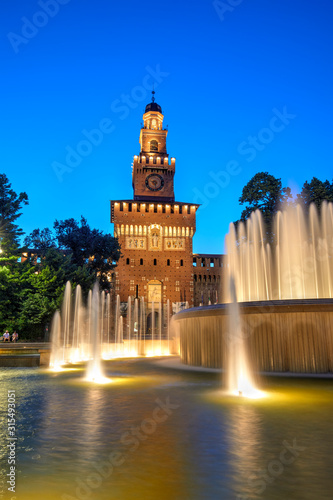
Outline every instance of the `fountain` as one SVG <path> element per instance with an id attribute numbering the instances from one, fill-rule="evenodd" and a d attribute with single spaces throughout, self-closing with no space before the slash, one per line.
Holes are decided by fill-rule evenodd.
<path id="1" fill-rule="evenodd" d="M 248 359 L 248 354 L 246 350 L 245 344 L 242 338 L 242 330 L 240 308 L 237 300 L 235 284 L 233 276 L 230 276 L 230 283 L 229 288 L 232 301 L 229 306 L 229 325 L 230 327 L 228 341 L 228 352 L 226 369 L 227 375 L 227 391 L 232 395 L 254 398 L 262 397 L 263 393 L 257 389 Z"/>
<path id="2" fill-rule="evenodd" d="M 54 316 L 51 331 L 51 346 L 50 367 L 55 371 L 61 370 L 63 366 L 72 363 L 87 362 L 87 368 L 86 379 L 92 381 L 102 380 L 101 359 L 105 360 L 124 357 L 149 356 L 158 356 L 178 353 L 177 343 L 170 339 L 170 309 L 167 303 L 165 311 L 161 303 L 151 304 L 152 318 L 152 327 L 151 338 L 147 338 L 148 333 L 146 329 L 146 314 L 149 309 L 146 305 L 144 299 L 128 297 L 126 312 L 122 315 L 120 298 L 118 294 L 113 305 L 110 295 L 100 292 L 97 285 L 89 292 L 86 307 L 83 303 L 81 287 L 77 285 L 72 301 L 72 288 L 70 282 L 66 284 L 61 312 L 57 311 Z M 157 307 L 159 322 L 155 325 L 155 311 Z M 163 311 L 165 314 L 163 323 Z"/>
<path id="3" fill-rule="evenodd" d="M 333 300 L 332 296 L 333 270 L 333 204 L 323 203 L 319 214 L 313 204 L 306 215 L 299 205 L 278 213 L 274 221 L 273 242 L 268 239 L 261 213 L 256 211 L 245 224 L 240 223 L 237 231 L 232 223 L 226 239 L 227 255 L 224 264 L 224 283 L 234 282 L 234 286 L 227 286 L 224 291 L 225 303 L 182 311 L 175 317 L 175 325 L 180 337 L 181 360 L 185 364 L 214 368 L 229 366 L 235 350 L 244 349 L 254 371 L 306 373 L 325 373 L 333 371 Z M 230 320 L 232 330 L 241 330 L 241 340 L 231 348 L 228 336 Z M 238 306 L 241 316 L 241 323 L 236 319 Z M 238 367 L 238 377 L 243 368 Z M 233 391 L 237 389 L 232 381 Z"/>
<path id="4" fill-rule="evenodd" d="M 228 269 L 233 273 L 239 302 L 293 299 L 307 299 L 332 298 L 333 266 L 332 258 L 333 254 L 333 204 L 324 202 L 319 215 L 314 204 L 310 205 L 308 217 L 299 205 L 277 213 L 274 222 L 274 242 L 265 241 L 266 230 L 260 211 L 254 212 L 246 224 L 241 223 L 236 231 L 234 224 L 230 224 L 229 233 L 226 238 L 227 258 Z M 226 302 L 231 301 L 226 289 Z"/>
<path id="5" fill-rule="evenodd" d="M 88 303 L 89 342 L 90 346 L 90 355 L 86 370 L 86 381 L 98 382 L 102 381 L 104 377 L 101 365 L 101 332 L 103 332 L 103 326 L 104 312 L 103 307 L 105 303 L 104 298 L 104 292 L 99 293 L 98 285 L 95 284 L 92 292 L 89 292 Z"/>

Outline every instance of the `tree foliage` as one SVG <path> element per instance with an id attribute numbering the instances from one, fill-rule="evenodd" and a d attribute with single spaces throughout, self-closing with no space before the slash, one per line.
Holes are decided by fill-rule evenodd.
<path id="1" fill-rule="evenodd" d="M 267 172 L 258 172 L 244 187 L 239 202 L 242 205 L 247 204 L 241 214 L 240 220 L 235 222 L 236 226 L 240 222 L 245 222 L 255 210 L 260 210 L 267 229 L 267 236 L 270 240 L 272 236 L 274 215 L 291 201 L 292 197 L 290 187 L 282 187 L 282 181 Z"/>
<path id="2" fill-rule="evenodd" d="M 47 228 L 41 229 L 43 230 L 37 229 L 33 230 L 31 234 L 24 239 L 24 244 L 31 249 L 39 250 L 43 253 L 52 248 L 56 248 L 56 242 L 51 230 Z"/>
<path id="3" fill-rule="evenodd" d="M 36 264 L 31 261 L 17 262 L 17 258 L 13 259 L 2 259 L 0 263 L 0 330 L 18 331 L 21 338 L 36 340 L 44 337 L 45 328 L 50 324 L 53 314 L 61 305 L 66 282 L 71 281 L 73 289 L 79 284 L 86 295 L 93 285 L 95 280 L 94 276 L 86 268 L 73 265 L 69 256 L 64 255 L 56 249 L 52 248 L 46 252 L 40 263 Z"/>
<path id="4" fill-rule="evenodd" d="M 308 208 L 312 202 L 314 203 L 318 209 L 319 209 L 323 201 L 333 202 L 333 181 L 331 184 L 328 180 L 322 181 L 315 177 L 313 177 L 310 183 L 307 180 L 303 185 L 301 193 L 297 195 L 297 202 L 306 208 Z"/>
<path id="5" fill-rule="evenodd" d="M 120 247 L 117 239 L 109 234 L 105 234 L 100 230 L 90 228 L 85 218 L 81 216 L 80 222 L 72 218 L 64 220 L 54 221 L 53 231 L 47 228 L 41 230 L 36 228 L 25 240 L 26 245 L 44 253 L 48 250 L 53 249 L 57 249 L 62 255 L 66 255 L 72 266 L 86 279 L 88 275 L 93 281 L 98 280 L 102 289 L 110 289 L 110 274 L 114 268 L 120 256 Z"/>
<path id="6" fill-rule="evenodd" d="M 21 207 L 28 204 L 28 195 L 24 192 L 18 194 L 11 188 L 11 184 L 5 174 L 0 174 L 0 237 L 1 249 L 3 253 L 8 255 L 18 251 L 19 245 L 19 238 L 23 233 L 22 229 L 16 224 L 17 219 L 21 216 Z"/>

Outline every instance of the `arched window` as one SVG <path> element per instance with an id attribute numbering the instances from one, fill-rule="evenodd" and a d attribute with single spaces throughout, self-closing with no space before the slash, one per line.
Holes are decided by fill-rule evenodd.
<path id="1" fill-rule="evenodd" d="M 154 266 L 158 265 L 157 264 L 157 259 L 154 259 Z"/>
<path id="2" fill-rule="evenodd" d="M 130 264 L 130 260 L 128 257 L 126 260 L 126 265 L 129 265 Z"/>
<path id="3" fill-rule="evenodd" d="M 183 260 L 180 260 L 180 266 L 183 266 Z"/>
<path id="4" fill-rule="evenodd" d="M 140 261 L 140 265 L 143 265 L 143 259 L 141 257 Z"/>
<path id="5" fill-rule="evenodd" d="M 170 266 L 170 259 L 167 259 L 167 266 Z"/>
<path id="6" fill-rule="evenodd" d="M 158 150 L 158 142 L 156 140 L 152 140 L 150 143 L 150 152 L 157 152 Z"/>

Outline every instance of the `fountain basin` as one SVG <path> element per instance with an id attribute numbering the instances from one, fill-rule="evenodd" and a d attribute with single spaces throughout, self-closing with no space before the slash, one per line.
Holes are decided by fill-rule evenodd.
<path id="1" fill-rule="evenodd" d="M 235 342 L 244 343 L 254 370 L 270 372 L 313 373 L 326 373 L 333 372 L 333 299 L 305 299 L 298 300 L 264 301 L 240 303 L 242 319 L 242 330 Z M 228 304 L 218 304 L 213 306 L 207 306 L 185 310 L 174 316 L 174 327 L 180 339 L 180 355 L 182 363 L 189 365 L 211 368 L 224 368 L 226 364 L 229 336 L 229 315 Z"/>
<path id="2" fill-rule="evenodd" d="M 45 366 L 49 366 L 50 356 L 50 344 L 46 343 L 16 343 L 18 344 L 10 343 L 3 343 L 0 347 L 0 367 L 22 367 Z"/>

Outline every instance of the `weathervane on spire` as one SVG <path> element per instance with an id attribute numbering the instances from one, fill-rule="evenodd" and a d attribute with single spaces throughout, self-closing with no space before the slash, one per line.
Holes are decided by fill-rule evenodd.
<path id="1" fill-rule="evenodd" d="M 154 98 L 155 93 L 154 89 L 154 85 L 153 83 L 152 97 L 152 101 L 154 104 L 155 100 L 155 96 Z"/>

